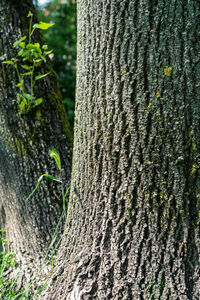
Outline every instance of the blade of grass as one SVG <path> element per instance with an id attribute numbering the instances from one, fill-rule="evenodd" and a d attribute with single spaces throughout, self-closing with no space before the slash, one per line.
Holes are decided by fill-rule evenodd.
<path id="1" fill-rule="evenodd" d="M 26 199 L 27 202 L 32 196 L 35 192 L 39 186 L 44 176 L 45 177 L 46 177 L 52 180 L 57 182 L 61 183 L 63 182 L 59 180 L 55 177 L 49 174 L 44 174 L 39 177 L 41 178 L 39 178 L 36 186 Z"/>

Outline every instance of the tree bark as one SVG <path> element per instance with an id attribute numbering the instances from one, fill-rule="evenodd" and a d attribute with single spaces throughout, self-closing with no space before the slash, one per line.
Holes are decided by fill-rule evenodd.
<path id="1" fill-rule="evenodd" d="M 152 1 L 134 0 L 112 1 L 98 1 L 78 0 L 78 35 L 77 86 L 74 147 L 71 190 L 65 238 L 61 246 L 56 269 L 49 284 L 49 288 L 43 295 L 45 299 L 171 299 L 199 299 L 199 249 L 199 215 L 200 195 L 199 154 L 200 130 L 200 65 L 199 61 L 200 45 L 199 33 L 200 25 L 199 13 L 200 7 L 199 1 Z"/>
<path id="2" fill-rule="evenodd" d="M 13 101 L 16 97 L 17 89 L 15 86 L 17 83 L 17 78 L 15 70 L 9 65 L 0 64 L 0 227 L 6 229 L 6 239 L 8 244 L 8 248 L 14 251 L 21 272 L 24 277 L 20 279 L 25 282 L 36 272 L 47 250 L 61 213 L 61 195 L 59 186 L 46 180 L 40 186 L 32 198 L 27 203 L 25 200 L 35 186 L 39 177 L 44 173 L 48 173 L 56 176 L 60 176 L 55 164 L 49 156 L 48 152 L 50 147 L 52 146 L 58 149 L 60 153 L 63 170 L 63 176 L 66 186 L 69 185 L 71 164 L 71 148 L 72 140 L 61 97 L 57 84 L 56 76 L 52 73 L 48 78 L 41 80 L 37 87 L 37 96 L 43 98 L 43 103 L 36 108 L 32 109 L 28 115 L 19 115 L 17 105 Z M 13 1 L 2 0 L 0 6 L 0 56 L 1 61 L 10 59 L 16 56 L 16 49 L 12 48 L 13 43 L 22 36 L 28 34 L 29 21 L 27 17 L 29 11 L 33 12 L 35 20 L 35 11 L 31 1 Z M 37 33 L 34 37 L 38 43 L 42 38 Z M 46 71 L 43 66 L 39 74 Z"/>

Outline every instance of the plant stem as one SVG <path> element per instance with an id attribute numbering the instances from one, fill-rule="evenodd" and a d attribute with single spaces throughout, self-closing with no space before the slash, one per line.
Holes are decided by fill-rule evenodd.
<path id="1" fill-rule="evenodd" d="M 15 63 L 15 67 L 17 74 L 19 82 L 20 83 L 21 83 L 21 79 L 18 68 L 16 61 Z M 21 92 L 22 90 L 22 93 L 24 93 L 23 84 L 23 82 L 21 86 L 20 87 Z"/>
<path id="2" fill-rule="evenodd" d="M 21 79 L 18 68 L 16 61 L 15 63 L 15 67 L 17 74 L 19 82 L 21 82 Z"/>
<path id="3" fill-rule="evenodd" d="M 31 42 L 31 36 L 33 32 L 31 32 L 32 24 L 32 14 L 31 16 L 29 28 L 29 45 Z"/>
<path id="4" fill-rule="evenodd" d="M 35 61 L 34 61 L 31 73 L 31 98 L 28 102 L 27 112 L 31 111 L 30 110 L 33 98 L 33 90 L 35 82 L 33 79 L 35 65 Z"/>
<path id="5" fill-rule="evenodd" d="M 66 210 L 65 197 L 66 199 L 65 195 L 63 182 L 62 175 L 62 170 L 60 170 L 61 183 L 62 181 L 61 186 L 62 195 L 63 209 L 64 213 L 66 213 Z"/>
<path id="6" fill-rule="evenodd" d="M 33 89 L 35 82 L 33 81 L 33 77 L 35 65 L 35 61 L 34 60 L 33 67 L 31 73 L 31 96 L 33 96 Z"/>

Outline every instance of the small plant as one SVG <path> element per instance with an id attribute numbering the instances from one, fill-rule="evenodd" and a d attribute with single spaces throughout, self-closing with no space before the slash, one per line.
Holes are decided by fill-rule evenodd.
<path id="1" fill-rule="evenodd" d="M 50 264 L 52 269 L 54 263 L 53 258 L 56 251 L 64 235 L 64 232 L 60 237 L 58 241 L 57 241 L 58 231 L 60 226 L 63 219 L 63 217 L 65 221 L 67 207 L 66 204 L 66 198 L 69 191 L 69 187 L 65 190 L 62 173 L 61 162 L 60 156 L 58 151 L 53 147 L 52 146 L 49 150 L 49 156 L 54 159 L 59 170 L 60 175 L 59 179 L 49 174 L 42 174 L 39 178 L 37 182 L 36 186 L 31 193 L 27 198 L 26 201 L 28 201 L 36 191 L 43 179 L 45 177 L 49 179 L 57 182 L 61 184 L 62 198 L 63 208 L 62 213 L 59 219 L 55 230 L 49 246 L 46 253 L 42 263 L 38 272 L 27 285 L 27 286 L 24 292 L 25 296 L 28 300 L 29 292 L 35 281 L 43 269 L 46 265 Z M 33 296 L 31 299 L 32 299 L 42 291 L 47 283 L 47 279 L 45 282 Z M 57 242 L 55 245 L 56 240 Z"/>
<path id="2" fill-rule="evenodd" d="M 66 190 L 67 191 L 64 191 L 64 187 L 62 175 L 61 161 L 59 153 L 54 147 L 51 147 L 49 150 L 49 156 L 54 159 L 59 170 L 60 175 L 60 179 L 57 178 L 49 174 L 42 174 L 39 178 L 37 183 L 35 187 L 31 193 L 27 198 L 26 200 L 29 200 L 35 192 L 39 186 L 42 181 L 44 177 L 46 177 L 61 184 L 62 196 L 63 207 L 63 211 L 66 212 L 66 197 L 68 193 L 69 189 L 68 187 Z"/>
<path id="3" fill-rule="evenodd" d="M 39 24 L 34 24 L 32 27 L 32 21 L 33 15 L 30 11 L 27 17 L 31 19 L 30 20 L 28 38 L 25 35 L 13 43 L 13 48 L 20 48 L 19 52 L 17 53 L 17 57 L 10 59 L 2 63 L 11 65 L 15 68 L 18 78 L 18 82 L 16 86 L 19 90 L 17 94 L 17 99 L 13 101 L 17 102 L 20 114 L 25 114 L 29 113 L 32 108 L 38 106 L 43 102 L 43 98 L 35 98 L 34 91 L 35 83 L 39 80 L 49 75 L 50 72 L 36 76 L 35 73 L 36 68 L 40 66 L 42 63 L 46 63 L 46 57 L 53 52 L 52 50 L 48 51 L 48 46 L 46 45 L 41 46 L 40 43 L 32 43 L 31 40 L 33 34 L 36 29 L 46 30 L 55 24 L 50 24 L 42 22 Z M 29 85 L 26 90 L 25 83 L 25 78 L 29 78 Z"/>
<path id="4" fill-rule="evenodd" d="M 11 299 L 15 299 L 16 296 L 20 296 L 22 292 L 21 290 L 15 290 L 14 287 L 15 282 L 7 282 L 4 277 L 4 272 L 11 268 L 13 268 L 15 267 L 17 263 L 15 257 L 13 256 L 15 256 L 13 252 L 7 252 L 6 249 L 6 241 L 4 237 L 4 230 L 2 229 L 0 229 L 0 248 L 1 246 L 0 255 L 0 299 L 4 299 L 6 300 Z"/>
<path id="5" fill-rule="evenodd" d="M 6 240 L 5 240 L 3 235 L 4 231 L 3 229 L 0 229 L 0 243 L 1 247 L 0 256 L 0 277 L 4 271 L 7 270 L 8 267 L 13 267 L 17 263 L 14 257 L 14 253 L 11 252 L 7 253 L 6 252 Z"/>
<path id="6" fill-rule="evenodd" d="M 23 300 L 34 299 L 44 288 L 47 283 L 49 274 L 48 273 L 45 281 L 34 294 L 31 290 L 34 284 L 41 273 L 45 266 L 49 265 L 52 269 L 54 262 L 53 258 L 56 251 L 64 235 L 64 233 L 58 238 L 58 232 L 63 218 L 65 222 L 66 212 L 66 198 L 69 191 L 69 187 L 65 190 L 62 175 L 61 161 L 59 153 L 56 149 L 52 147 L 49 151 L 50 157 L 54 159 L 59 170 L 60 175 L 59 179 L 49 174 L 45 174 L 41 175 L 37 182 L 36 186 L 26 200 L 29 200 L 30 198 L 36 191 L 43 179 L 45 177 L 54 181 L 58 182 L 61 186 L 63 206 L 63 210 L 53 235 L 49 246 L 37 273 L 33 277 L 26 285 L 25 290 L 15 290 L 15 285 L 18 277 L 12 282 L 5 282 L 4 277 L 4 273 L 7 269 L 16 266 L 16 261 L 14 258 L 14 253 L 6 253 L 5 246 L 6 242 L 2 234 L 3 230 L 0 231 L 0 246 L 3 250 L 0 250 L 0 299 L 8 300 L 12 300 L 16 299 Z"/>

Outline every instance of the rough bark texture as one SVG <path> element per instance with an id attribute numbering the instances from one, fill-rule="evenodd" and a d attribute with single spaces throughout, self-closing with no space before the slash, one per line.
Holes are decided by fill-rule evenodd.
<path id="1" fill-rule="evenodd" d="M 38 97 L 43 97 L 43 103 L 26 115 L 19 115 L 17 105 L 13 101 L 16 97 L 17 89 L 15 86 L 17 82 L 16 71 L 9 65 L 4 65 L 0 64 L 0 227 L 6 229 L 6 239 L 8 243 L 8 247 L 16 253 L 16 259 L 24 276 L 28 279 L 34 274 L 44 256 L 61 213 L 60 207 L 61 195 L 58 185 L 45 181 L 40 187 L 33 197 L 27 203 L 25 200 L 35 186 L 38 179 L 42 174 L 47 173 L 57 176 L 59 174 L 54 162 L 49 156 L 48 151 L 52 145 L 59 150 L 64 168 L 63 172 L 66 185 L 69 184 L 70 174 L 70 158 L 71 138 L 68 132 L 68 126 L 62 101 L 57 85 L 54 73 L 47 79 L 41 81 L 37 88 Z M 31 1 L 14 1 L 2 0 L 0 4 L 0 55 L 1 61 L 10 59 L 16 56 L 16 49 L 13 50 L 12 45 L 22 35 L 27 35 L 29 21 L 27 17 L 29 11 L 35 13 Z M 24 274 L 23 269 L 28 266 L 30 267 Z M 38 42 L 41 37 L 34 35 Z M 45 71 L 47 70 L 40 70 L 40 74 Z"/>
<path id="2" fill-rule="evenodd" d="M 199 257 L 200 246 L 199 223 L 200 193 L 199 155 L 200 137 L 200 2 L 196 0 L 147 1 L 141 0 L 104 1 L 78 0 L 78 61 L 74 151 L 71 192 L 66 233 L 57 262 L 57 269 L 52 278 L 51 284 L 43 299 L 117 299 L 129 299 L 196 300 L 200 298 Z"/>

